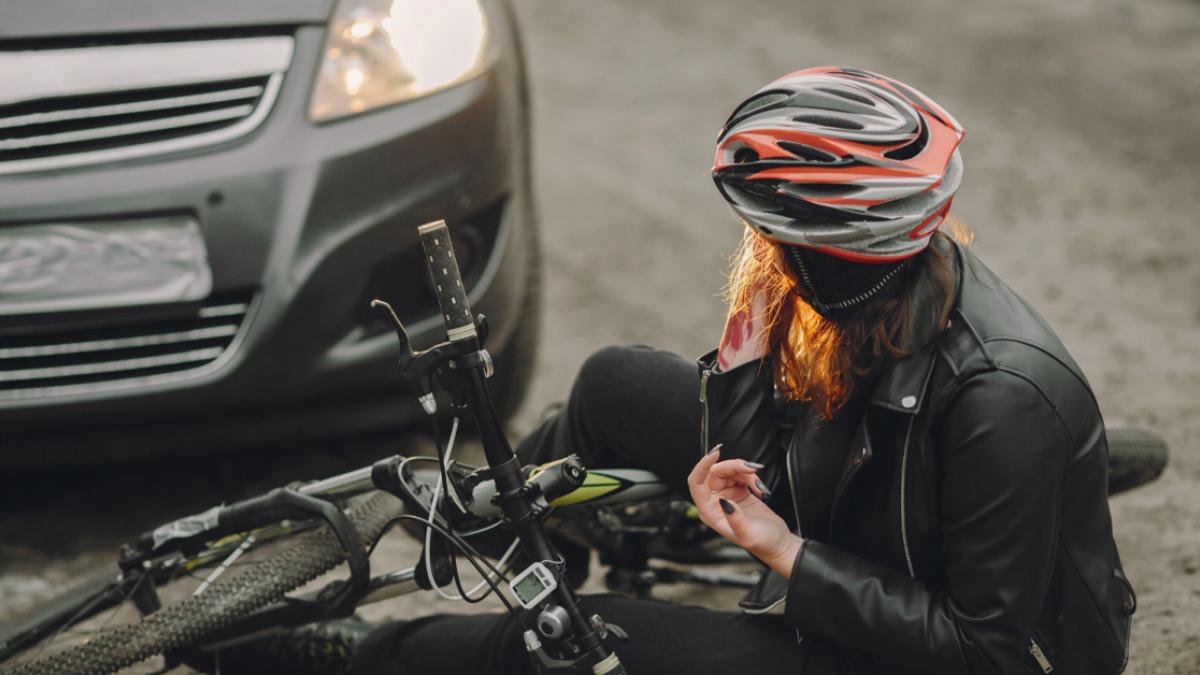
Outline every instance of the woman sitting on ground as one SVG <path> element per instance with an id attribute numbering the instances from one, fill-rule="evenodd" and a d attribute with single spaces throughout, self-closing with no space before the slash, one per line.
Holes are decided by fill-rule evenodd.
<path id="1" fill-rule="evenodd" d="M 607 348 L 585 362 L 565 408 L 519 444 L 518 455 L 531 464 L 577 452 L 589 467 L 637 466 L 649 469 L 693 498 L 706 525 L 759 558 L 771 570 L 735 612 L 610 595 L 584 596 L 582 606 L 630 633 L 614 647 L 630 673 L 980 674 L 1021 673 L 1118 674 L 1124 665 L 1134 599 L 1113 541 L 1107 500 L 1105 432 L 1096 402 L 1082 373 L 1047 324 L 968 249 L 943 232 L 954 227 L 948 210 L 962 175 L 961 125 L 933 100 L 896 80 L 854 68 L 815 68 L 792 73 L 764 87 L 736 108 L 720 134 L 712 177 L 746 230 L 731 278 L 727 323 L 720 347 L 694 364 L 675 355 L 643 347 Z M 510 615 L 433 616 L 376 628 L 357 646 L 354 671 L 363 673 L 530 673 L 519 624 Z"/>

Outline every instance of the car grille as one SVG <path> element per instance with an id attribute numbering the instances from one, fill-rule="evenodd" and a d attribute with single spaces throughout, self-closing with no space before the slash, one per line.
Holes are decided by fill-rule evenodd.
<path id="1" fill-rule="evenodd" d="M 216 368 L 230 354 L 251 312 L 252 297 L 248 292 L 217 297 L 207 302 L 193 315 L 166 319 L 144 319 L 134 323 L 71 331 L 51 331 L 6 337 L 0 343 L 0 400 L 34 399 L 57 395 L 88 393 L 145 385 L 185 376 L 195 376 Z"/>
<path id="2" fill-rule="evenodd" d="M 155 143 L 229 128 L 249 118 L 261 102 L 270 80 L 265 77 L 228 82 L 50 99 L 0 108 L 0 163 L 39 158 L 66 157 L 137 144 Z"/>
<path id="3" fill-rule="evenodd" d="M 283 36 L 191 42 L 135 44 L 0 53 L 0 85 L 0 116 L 0 174 L 40 171 L 127 159 L 211 145 L 241 137 L 259 126 L 273 105 L 292 52 L 292 38 Z M 36 73 L 55 73 L 55 78 L 37 78 Z"/>

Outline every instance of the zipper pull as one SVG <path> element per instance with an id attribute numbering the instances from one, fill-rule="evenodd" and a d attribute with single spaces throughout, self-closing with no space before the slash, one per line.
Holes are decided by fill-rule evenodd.
<path id="1" fill-rule="evenodd" d="M 1044 673 L 1050 673 L 1054 670 L 1052 665 L 1042 649 L 1038 644 L 1035 639 L 1031 638 L 1030 641 L 1029 652 L 1041 668 Z"/>
<path id="2" fill-rule="evenodd" d="M 713 372 L 713 368 L 705 368 L 702 372 L 701 379 L 700 394 L 699 398 L 702 409 L 701 432 L 701 451 L 700 456 L 703 457 L 709 450 L 709 414 L 707 402 L 707 389 L 708 381 Z"/>

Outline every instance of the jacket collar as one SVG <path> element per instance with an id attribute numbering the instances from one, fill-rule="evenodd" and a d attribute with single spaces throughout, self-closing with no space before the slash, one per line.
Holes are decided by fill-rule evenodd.
<path id="1" fill-rule="evenodd" d="M 916 280 L 910 335 L 902 346 L 911 355 L 887 365 L 879 377 L 870 399 L 871 404 L 899 412 L 915 415 L 921 412 L 926 395 L 936 349 L 936 339 L 945 327 L 938 325 L 938 315 L 941 304 L 938 295 L 938 283 L 931 273 L 924 272 Z M 957 303 L 961 284 L 962 252 L 958 246 L 940 237 L 934 237 L 931 245 L 947 257 L 954 285 L 954 302 Z"/>

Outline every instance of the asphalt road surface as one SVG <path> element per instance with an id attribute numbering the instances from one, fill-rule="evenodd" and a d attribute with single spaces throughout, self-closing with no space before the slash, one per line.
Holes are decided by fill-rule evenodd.
<path id="1" fill-rule="evenodd" d="M 977 233 L 976 252 L 1047 317 L 1087 374 L 1110 424 L 1143 426 L 1164 435 L 1172 447 L 1172 464 L 1160 482 L 1112 500 L 1118 544 L 1139 598 L 1128 673 L 1195 675 L 1200 669 L 1200 282 L 1197 176 L 1200 172 L 1200 3 L 1184 0 L 1072 0 L 995 3 L 926 0 L 830 3 L 612 0 L 601 3 L 516 0 L 525 29 L 535 104 L 537 174 L 546 250 L 546 320 L 536 381 L 516 426 L 527 429 L 543 405 L 563 397 L 581 360 L 606 343 L 648 343 L 693 357 L 713 347 L 721 328 L 721 274 L 740 233 L 707 176 L 716 132 L 732 107 L 761 84 L 800 66 L 840 64 L 871 68 L 913 83 L 952 111 L 969 131 L 962 147 L 967 173 L 954 206 Z M 317 476 L 389 448 L 419 446 L 419 437 L 347 438 L 304 455 L 260 454 L 229 463 L 164 464 L 7 479 L 0 511 L 0 605 L 13 609 L 45 597 L 72 574 L 110 556 L 114 542 L 155 521 L 300 476 Z M 422 596 L 369 609 L 372 618 L 464 609 Z M 409 564 L 417 550 L 400 536 L 380 548 L 379 567 Z M 679 588 L 670 597 L 728 608 L 734 595 Z M 136 500 L 128 492 L 149 485 Z"/>

